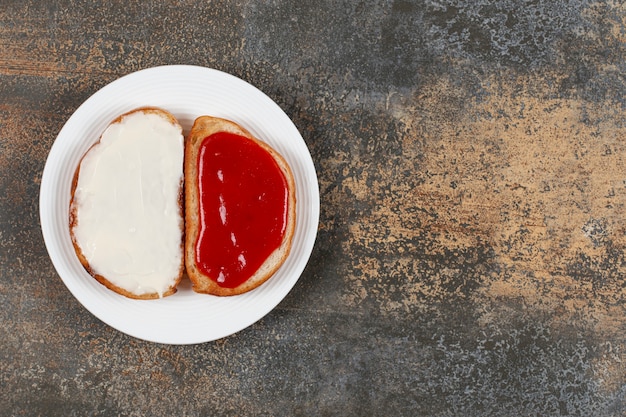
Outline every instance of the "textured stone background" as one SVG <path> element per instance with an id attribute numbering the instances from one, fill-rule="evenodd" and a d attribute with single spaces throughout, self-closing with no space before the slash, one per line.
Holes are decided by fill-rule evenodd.
<path id="1" fill-rule="evenodd" d="M 0 415 L 257 415 L 592 416 L 626 416 L 626 55 L 626 8 L 621 1 L 552 0 L 340 1 L 170 1 L 147 3 L 135 0 L 42 2 L 3 0 L 0 11 Z M 45 250 L 38 220 L 38 190 L 47 153 L 64 122 L 87 97 L 118 77 L 146 67 L 174 63 L 198 64 L 229 72 L 259 87 L 277 102 L 293 120 L 307 142 L 318 170 L 321 198 L 320 231 L 310 263 L 293 291 L 272 313 L 246 330 L 216 342 L 192 346 L 168 346 L 139 341 L 113 330 L 88 313 L 71 295 L 55 272 Z"/>

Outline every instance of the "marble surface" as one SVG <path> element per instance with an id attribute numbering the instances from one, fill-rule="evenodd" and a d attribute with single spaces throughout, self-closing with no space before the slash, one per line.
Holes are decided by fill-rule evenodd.
<path id="1" fill-rule="evenodd" d="M 8 1 L 0 6 L 0 415 L 176 415 L 361 416 L 365 415 L 450 416 L 626 416 L 626 55 L 626 7 L 619 1 L 566 0 L 444 1 L 162 1 Z M 134 339 L 109 327 L 87 312 L 65 287 L 47 255 L 40 229 L 38 199 L 42 171 L 49 151 L 62 125 L 83 101 L 107 83 L 136 70 L 164 64 L 195 64 L 226 71 L 255 85 L 276 101 L 298 127 L 313 157 L 319 178 L 321 212 L 318 238 L 309 263 L 297 285 L 274 311 L 241 333 L 213 342 L 189 346 L 160 345 Z"/>

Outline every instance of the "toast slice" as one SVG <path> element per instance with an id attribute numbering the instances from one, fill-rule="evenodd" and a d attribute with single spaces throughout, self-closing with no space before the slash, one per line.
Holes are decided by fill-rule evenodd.
<path id="1" fill-rule="evenodd" d="M 269 279 L 286 260 L 291 249 L 296 223 L 296 198 L 295 181 L 288 163 L 277 151 L 236 123 L 225 119 L 209 116 L 202 116 L 196 119 L 185 143 L 185 258 L 186 270 L 196 292 L 224 296 L 238 295 L 255 289 Z M 252 173 L 251 166 L 259 172 Z"/>
<path id="2" fill-rule="evenodd" d="M 159 108 L 142 107 L 121 115 L 109 124 L 97 142 L 86 152 L 75 172 L 71 190 L 69 227 L 73 246 L 82 265 L 95 279 L 108 288 L 124 296 L 135 299 L 152 299 L 165 297 L 175 293 L 184 271 L 183 174 L 184 138 L 180 124 L 172 114 Z"/>

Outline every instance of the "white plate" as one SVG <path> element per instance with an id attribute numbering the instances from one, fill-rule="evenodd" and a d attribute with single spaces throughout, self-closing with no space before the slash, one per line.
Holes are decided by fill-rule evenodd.
<path id="1" fill-rule="evenodd" d="M 124 76 L 101 89 L 82 104 L 64 125 L 50 151 L 43 174 L 40 193 L 40 220 L 46 246 L 55 268 L 69 290 L 83 306 L 98 318 L 112 327 L 139 339 L 168 344 L 193 344 L 215 340 L 232 334 L 249 326 L 271 311 L 288 293 L 298 280 L 308 261 L 315 241 L 319 218 L 319 189 L 314 164 L 304 141 L 294 124 L 276 103 L 255 87 L 236 77 L 216 70 L 195 66 L 175 65 L 146 69 Z M 262 286 L 246 294 L 230 297 L 218 297 L 194 293 L 186 278 L 175 295 L 158 300 L 131 300 L 106 289 L 85 271 L 75 255 L 69 233 L 68 218 L 71 184 L 74 171 L 82 156 L 115 117 L 140 106 L 156 106 L 168 110 L 178 118 L 186 135 L 196 117 L 206 114 L 230 119 L 240 124 L 278 150 L 290 164 L 296 181 L 297 215 L 296 229 L 291 253 L 279 271 Z"/>

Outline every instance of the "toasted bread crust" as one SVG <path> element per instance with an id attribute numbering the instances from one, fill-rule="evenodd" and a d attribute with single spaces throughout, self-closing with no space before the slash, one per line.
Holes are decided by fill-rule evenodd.
<path id="1" fill-rule="evenodd" d="M 71 188 L 71 196 L 69 218 L 70 233 L 73 246 L 79 260 L 88 273 L 104 286 L 117 293 L 132 299 L 156 299 L 174 294 L 177 290 L 176 288 L 182 279 L 184 271 L 184 256 L 183 256 L 175 282 L 162 294 L 156 293 L 147 293 L 139 295 L 130 292 L 113 284 L 105 277 L 95 272 L 90 265 L 77 242 L 73 231 L 76 226 L 78 221 L 77 210 L 75 203 L 75 193 L 78 181 L 82 157 L 75 171 Z M 127 116 L 136 113 L 155 114 L 167 120 L 176 126 L 180 126 L 178 120 L 170 113 L 162 109 L 154 107 L 141 107 L 125 113 L 115 118 L 109 125 L 115 124 L 120 122 Z M 178 202 L 180 218 L 184 220 L 184 203 L 183 186 L 182 179 L 179 189 Z M 184 249 L 184 226 L 181 221 L 180 230 L 181 228 L 180 244 L 181 250 Z M 100 139 L 88 149 L 85 155 L 95 146 L 100 142 Z"/>
<path id="2" fill-rule="evenodd" d="M 234 122 L 220 118 L 208 116 L 201 116 L 196 119 L 190 132 L 186 138 L 184 166 L 185 179 L 185 261 L 187 274 L 193 284 L 193 290 L 197 292 L 221 296 L 228 296 L 242 294 L 258 287 L 265 282 L 277 271 L 287 258 L 291 249 L 293 236 L 295 232 L 296 212 L 295 181 L 291 170 L 287 162 L 279 153 L 266 143 L 256 138 L 248 131 Z M 195 248 L 199 232 L 199 207 L 198 170 L 197 163 L 200 146 L 205 138 L 217 132 L 227 132 L 236 134 L 249 138 L 258 144 L 273 156 L 284 175 L 288 186 L 288 208 L 287 225 L 281 245 L 270 255 L 253 276 L 240 285 L 234 288 L 220 287 L 215 280 L 203 274 L 196 265 L 195 258 Z"/>

